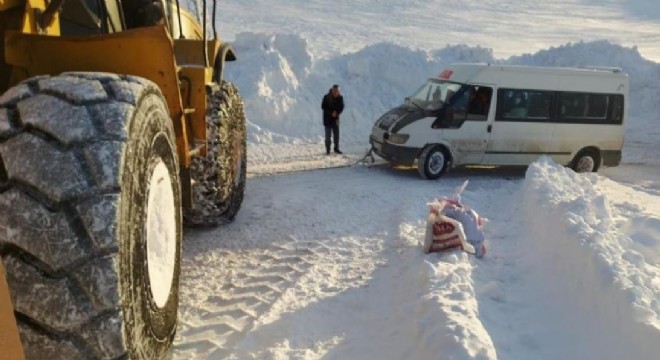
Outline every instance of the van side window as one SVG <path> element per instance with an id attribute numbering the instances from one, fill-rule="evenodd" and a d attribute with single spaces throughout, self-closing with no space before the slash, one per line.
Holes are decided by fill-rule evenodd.
<path id="1" fill-rule="evenodd" d="M 581 118 L 585 116 L 586 112 L 586 99 L 587 95 L 582 93 L 561 93 L 559 97 L 559 117 L 562 119 Z"/>
<path id="2" fill-rule="evenodd" d="M 607 113 L 609 98 L 607 95 L 599 94 L 590 94 L 587 99 L 586 113 L 586 117 L 591 118 L 604 119 L 607 117 Z"/>
<path id="3" fill-rule="evenodd" d="M 508 89 L 498 89 L 498 95 L 496 120 L 503 121 L 512 121 L 541 122 L 548 121 L 552 116 L 551 112 L 552 108 L 554 93 L 549 91 L 530 90 Z"/>
<path id="4" fill-rule="evenodd" d="M 580 123 L 621 124 L 623 116 L 623 96 L 619 95 L 567 92 L 560 92 L 558 96 L 558 121 L 564 123 Z"/>
<path id="5" fill-rule="evenodd" d="M 486 121 L 488 116 L 489 111 L 493 92 L 492 88 L 484 86 L 475 86 L 470 89 L 470 98 L 468 106 L 467 121 Z"/>

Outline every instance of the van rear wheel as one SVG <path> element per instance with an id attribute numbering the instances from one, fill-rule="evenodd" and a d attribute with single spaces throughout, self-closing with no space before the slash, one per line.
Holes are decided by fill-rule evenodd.
<path id="1" fill-rule="evenodd" d="M 449 158 L 445 150 L 441 146 L 435 145 L 430 145 L 425 147 L 420 155 L 418 163 L 418 171 L 422 178 L 429 180 L 435 180 L 441 177 L 448 167 L 449 162 Z"/>
<path id="2" fill-rule="evenodd" d="M 571 166 L 574 171 L 580 173 L 591 172 L 595 172 L 598 170 L 600 163 L 600 157 L 597 151 L 591 150 L 584 150 L 579 152 L 574 159 Z"/>

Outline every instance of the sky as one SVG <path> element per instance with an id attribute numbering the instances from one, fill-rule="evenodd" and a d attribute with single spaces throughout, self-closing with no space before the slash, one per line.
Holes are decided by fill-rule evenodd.
<path id="1" fill-rule="evenodd" d="M 378 1 L 280 1 L 220 1 L 219 31 L 233 46 L 240 60 L 227 66 L 225 76 L 237 85 L 244 99 L 248 126 L 248 179 L 244 203 L 234 222 L 214 230 L 189 230 L 185 233 L 179 328 L 172 353 L 176 359 L 655 359 L 660 351 L 660 139 L 657 110 L 660 93 L 660 11 L 653 1 L 626 0 L 490 1 Z M 454 168 L 438 181 L 423 181 L 415 170 L 390 167 L 380 159 L 374 166 L 353 165 L 368 148 L 368 136 L 375 119 L 453 62 L 483 62 L 548 66 L 616 66 L 629 74 L 631 88 L 622 165 L 590 174 L 578 174 L 542 156 L 528 168 Z M 426 254 L 422 250 L 430 201 L 452 195 L 465 180 L 469 181 L 461 200 L 486 218 L 487 255 L 481 259 L 460 251 Z M 343 156 L 323 153 L 320 99 L 332 83 L 340 83 L 347 105 L 341 124 Z"/>

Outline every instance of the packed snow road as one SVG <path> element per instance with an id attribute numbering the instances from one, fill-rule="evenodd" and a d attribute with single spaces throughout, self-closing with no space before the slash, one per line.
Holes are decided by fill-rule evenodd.
<path id="1" fill-rule="evenodd" d="M 234 223 L 216 230 L 187 232 L 185 239 L 179 333 L 175 342 L 174 359 L 284 359 L 405 359 L 537 359 L 622 358 L 626 355 L 641 358 L 656 350 L 659 337 L 657 317 L 660 284 L 651 277 L 660 267 L 657 241 L 659 232 L 657 200 L 659 184 L 643 180 L 644 175 L 657 179 L 658 171 L 636 172 L 642 175 L 625 178 L 628 168 L 609 169 L 600 175 L 577 175 L 557 165 L 544 162 L 526 169 L 468 169 L 453 171 L 438 182 L 422 181 L 415 171 L 395 170 L 385 167 L 351 167 L 251 178 L 242 210 Z M 462 200 L 489 220 L 486 232 L 490 242 L 486 258 L 479 260 L 462 252 L 423 255 L 420 245 L 424 235 L 427 205 L 434 197 L 449 196 L 466 178 L 470 181 Z M 612 228 L 591 229 L 591 236 L 612 237 L 603 241 L 607 249 L 633 238 L 629 248 L 603 252 L 591 242 L 585 224 L 565 222 L 573 216 L 595 221 L 594 213 L 610 211 Z M 631 293 L 630 287 L 616 285 L 628 279 L 645 284 L 642 293 Z M 624 198 L 612 198 L 612 206 L 599 202 L 601 194 L 625 194 Z M 632 258 L 643 273 L 627 268 L 620 258 Z M 564 202 L 561 192 L 573 198 Z M 608 294 L 612 300 L 597 298 Z"/>
<path id="2" fill-rule="evenodd" d="M 179 331 L 175 343 L 174 359 L 624 359 L 656 359 L 660 349 L 660 204 L 660 169 L 630 164 L 581 176 L 543 160 L 526 170 L 454 171 L 435 183 L 420 180 L 415 171 L 395 171 L 385 167 L 343 167 L 357 160 L 365 148 L 342 148 L 349 156 L 324 156 L 321 134 L 319 101 L 330 84 L 340 84 L 348 107 L 342 118 L 342 144 L 365 144 L 375 119 L 412 92 L 420 82 L 455 62 L 483 62 L 521 65 L 621 67 L 630 77 L 630 118 L 626 120 L 625 163 L 657 164 L 658 127 L 657 122 L 658 77 L 657 44 L 658 8 L 652 0 L 607 1 L 573 0 L 559 2 L 509 1 L 354 1 L 350 2 L 286 1 L 274 8 L 262 0 L 225 1 L 218 23 L 224 39 L 230 40 L 240 59 L 224 74 L 239 86 L 245 101 L 249 140 L 248 183 L 244 205 L 235 222 L 217 230 L 187 232 L 185 236 Z M 471 179 L 463 200 L 488 219 L 489 252 L 482 261 L 463 253 L 424 255 L 421 250 L 428 200 L 451 193 L 466 179 Z M 393 7 L 403 11 L 398 19 L 391 18 Z M 343 16 L 328 17 L 328 8 Z"/>

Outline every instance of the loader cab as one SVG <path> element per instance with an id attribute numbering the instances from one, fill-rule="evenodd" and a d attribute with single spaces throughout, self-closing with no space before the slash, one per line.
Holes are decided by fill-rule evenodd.
<path id="1" fill-rule="evenodd" d="M 100 1 L 96 0 L 66 0 L 62 6 L 60 14 L 61 35 L 80 36 L 115 33 L 125 30 L 162 24 L 167 26 L 173 39 L 188 38 L 201 39 L 203 34 L 195 16 L 182 7 L 180 12 L 175 1 L 164 1 L 156 2 L 148 0 L 119 1 L 111 0 Z"/>
<path id="2" fill-rule="evenodd" d="M 60 30 L 62 35 L 80 36 L 118 32 L 127 28 L 122 20 L 126 18 L 124 14 L 129 15 L 128 19 L 132 20 L 137 14 L 136 10 L 131 13 L 126 13 L 125 8 L 129 8 L 134 2 L 128 1 L 124 1 L 122 5 L 116 1 L 106 1 L 102 2 L 94 0 L 69 0 L 64 2 L 60 14 Z"/>

